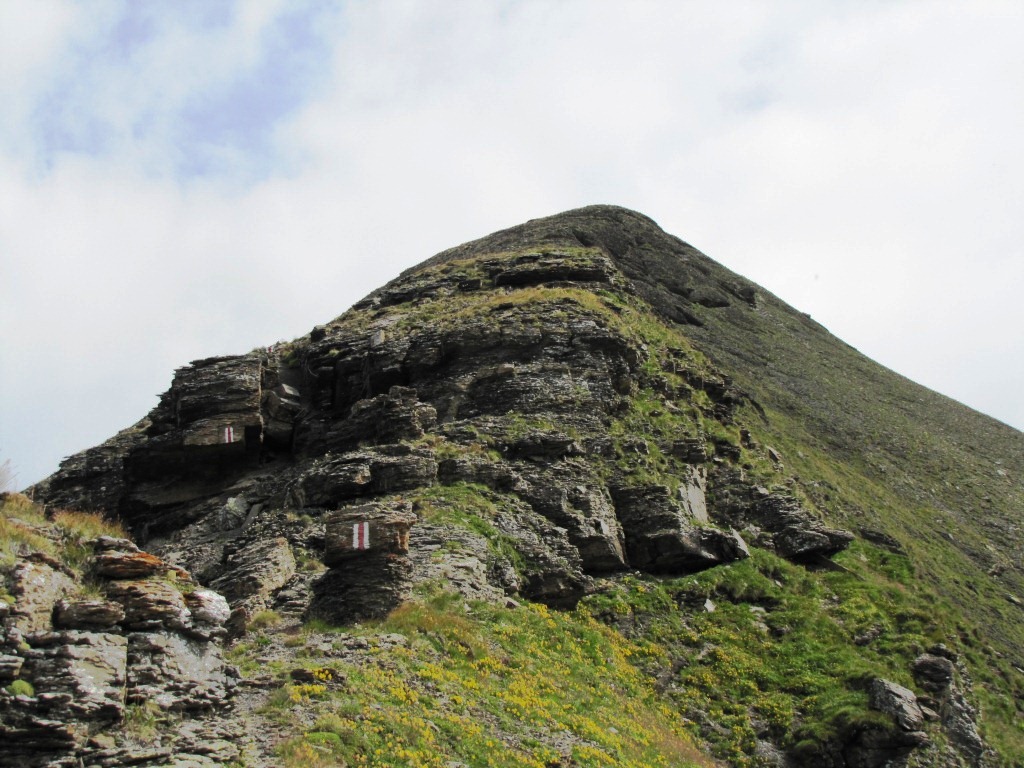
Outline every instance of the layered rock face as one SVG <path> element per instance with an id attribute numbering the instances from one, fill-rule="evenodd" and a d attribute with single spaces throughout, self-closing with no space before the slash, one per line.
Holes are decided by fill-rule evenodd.
<path id="1" fill-rule="evenodd" d="M 201 590 L 183 595 L 146 582 L 146 556 L 115 546 L 97 553 L 97 572 L 114 575 L 108 603 L 59 607 L 57 628 L 32 625 L 41 661 L 56 646 L 63 665 L 85 652 L 104 670 L 101 691 L 127 686 L 128 696 L 154 697 L 168 707 L 207 706 L 223 695 L 227 681 L 186 687 L 156 684 L 162 672 L 173 678 L 187 668 L 219 681 L 218 662 L 198 649 L 198 627 L 222 625 L 240 635 L 262 611 L 341 622 L 384 615 L 422 585 L 437 581 L 474 599 L 526 598 L 565 608 L 597 589 L 602 578 L 635 571 L 672 576 L 728 565 L 761 546 L 802 565 L 820 566 L 851 542 L 853 534 L 824 524 L 813 505 L 784 484 L 763 485 L 785 457 L 753 441 L 737 420 L 738 409 L 760 407 L 679 332 L 679 326 L 699 327 L 702 308 L 757 307 L 758 293 L 750 283 L 698 279 L 701 268 L 691 249 L 637 214 L 601 207 L 513 230 L 447 252 L 410 271 L 302 339 L 247 354 L 199 360 L 177 371 L 170 389 L 146 419 L 97 448 L 66 460 L 60 471 L 34 489 L 37 501 L 115 514 L 164 563 L 187 570 L 228 599 L 231 616 Z M 116 716 L 117 706 L 103 693 L 90 706 L 96 717 Z"/>
<path id="2" fill-rule="evenodd" d="M 380 601 L 380 614 L 422 576 L 415 550 L 409 555 L 381 551 L 373 535 L 366 550 L 336 559 L 333 533 L 327 531 L 326 574 L 314 577 L 296 568 L 295 557 L 324 559 L 324 525 L 341 515 L 354 526 L 369 500 L 384 507 L 407 498 L 420 535 L 446 540 L 464 526 L 445 519 L 461 494 L 491 507 L 488 532 L 459 557 L 485 580 L 474 586 L 568 606 L 592 589 L 594 576 L 631 570 L 679 575 L 749 556 L 738 526 L 753 540 L 764 526 L 776 539 L 761 542 L 797 559 L 827 556 L 842 548 L 850 537 L 826 529 L 794 499 L 776 495 L 771 506 L 751 486 L 744 502 L 722 514 L 706 501 L 711 467 L 738 465 L 739 439 L 705 434 L 709 421 L 728 430 L 743 395 L 679 337 L 673 349 L 653 349 L 643 291 L 619 268 L 608 245 L 573 236 L 569 241 L 472 254 L 409 273 L 359 303 L 346 315 L 290 345 L 240 356 L 202 360 L 180 370 L 159 405 L 135 431 L 103 449 L 103 461 L 76 456 L 36 491 L 45 500 L 116 512 L 144 541 L 223 591 L 242 615 L 273 606 L 283 591 L 296 611 L 298 593 L 326 608 L 313 597 L 354 579 L 361 595 L 374 574 L 394 586 L 394 598 Z M 663 421 L 659 443 L 629 434 L 631 420 L 655 423 Z M 371 614 L 373 601 L 351 612 L 334 599 L 336 618 Z M 504 538 L 519 552 L 516 564 L 494 544 Z M 318 590 L 317 579 L 333 586 Z"/>
<path id="3" fill-rule="evenodd" d="M 15 603 L 0 602 L 0 687 L 0 735 L 4 743 L 0 766 L 60 766 L 137 764 L 171 755 L 171 750 L 134 750 L 103 733 L 122 725 L 130 708 L 149 708 L 163 713 L 209 713 L 225 706 L 232 694 L 237 675 L 220 654 L 230 608 L 222 595 L 196 584 L 187 573 L 138 548 L 131 541 L 103 536 L 91 543 L 94 552 L 77 573 L 56 559 L 39 553 L 17 561 L 11 573 L 10 591 Z M 80 584 L 83 575 L 91 586 L 85 592 Z M 186 744 L 177 747 L 186 754 Z"/>

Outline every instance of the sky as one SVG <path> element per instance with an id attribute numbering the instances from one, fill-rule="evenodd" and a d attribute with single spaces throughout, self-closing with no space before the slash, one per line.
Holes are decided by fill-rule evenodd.
<path id="1" fill-rule="evenodd" d="M 492 0 L 177 0 L 173 2 L 0 0 L 0 462 L 11 461 L 20 488 L 53 473 L 63 457 L 101 442 L 148 413 L 179 367 L 205 356 L 237 353 L 309 332 L 405 269 L 448 247 L 533 218 L 596 202 L 636 209 L 726 266 L 766 287 L 874 360 L 1021 430 L 1024 424 L 1024 4 L 1017 0 L 876 1 Z"/>

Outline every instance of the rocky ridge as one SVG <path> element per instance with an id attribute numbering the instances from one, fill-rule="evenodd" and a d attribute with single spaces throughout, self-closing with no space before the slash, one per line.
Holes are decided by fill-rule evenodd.
<path id="1" fill-rule="evenodd" d="M 826 520 L 811 489 L 786 472 L 788 457 L 756 435 L 766 409 L 694 343 L 715 311 L 757 313 L 774 300 L 754 285 L 706 266 L 705 258 L 637 213 L 597 206 L 522 226 L 446 252 L 408 272 L 302 339 L 241 355 L 199 360 L 176 372 L 171 387 L 147 418 L 102 445 L 66 460 L 60 471 L 33 490 L 49 506 L 103 511 L 120 519 L 165 568 L 183 569 L 225 596 L 231 610 L 218 625 L 241 638 L 269 611 L 289 621 L 321 620 L 337 626 L 385 616 L 431 583 L 488 602 L 528 600 L 566 609 L 607 592 L 621 578 L 673 579 L 764 556 L 784 558 L 800 568 L 826 569 L 857 537 Z M 923 709 L 912 691 L 879 677 L 862 689 L 865 702 L 888 717 L 810 752 L 795 750 L 784 733 L 763 733 L 760 760 L 867 767 L 927 754 L 934 765 L 983 765 L 992 755 L 977 734 L 966 666 L 949 675 L 941 661 L 913 663 L 937 693 Z M 139 658 L 174 653 L 165 637 L 196 631 L 170 593 L 119 576 L 108 594 L 141 629 L 162 631 L 159 649 L 137 640 Z M 99 546 L 96 574 L 142 565 L 143 552 Z M 102 606 L 79 606 L 67 614 L 83 622 Z M 163 694 L 169 708 L 186 707 L 171 684 Z M 930 729 L 948 752 L 933 750 Z"/>

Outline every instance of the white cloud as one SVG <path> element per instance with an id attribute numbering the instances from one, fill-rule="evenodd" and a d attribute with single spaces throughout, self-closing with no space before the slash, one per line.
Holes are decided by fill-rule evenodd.
<path id="1" fill-rule="evenodd" d="M 558 2 L 309 4 L 319 15 L 302 17 L 289 2 L 183 6 L 189 13 L 113 2 L 97 6 L 47 5 L 19 19 L 21 4 L 0 7 L 0 67 L 20 78 L 0 78 L 0 93 L 17 109 L 0 134 L 0 244 L 2 345 L 0 447 L 30 482 L 54 469 L 59 456 L 98 442 L 145 413 L 178 365 L 203 355 L 238 351 L 303 333 L 414 263 L 443 248 L 519 221 L 596 201 L 637 207 L 720 261 L 768 287 L 871 356 L 919 380 L 1023 427 L 1022 311 L 1014 293 L 1024 283 L 1020 210 L 1024 189 L 1024 72 L 1019 51 L 1024 11 L 1017 3 L 762 4 Z"/>

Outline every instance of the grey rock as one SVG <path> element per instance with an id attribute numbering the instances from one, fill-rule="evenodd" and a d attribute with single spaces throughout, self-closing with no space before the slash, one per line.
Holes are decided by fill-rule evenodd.
<path id="1" fill-rule="evenodd" d="M 665 485 L 613 487 L 615 508 L 624 532 L 629 565 L 637 569 L 660 573 L 684 573 L 697 571 L 748 557 L 749 551 L 738 534 L 700 526 L 682 510 Z"/>
<path id="2" fill-rule="evenodd" d="M 194 640 L 172 632 L 161 631 L 128 634 L 128 667 L 126 697 L 129 702 L 153 701 L 164 710 L 187 710 L 208 709 L 225 703 L 234 688 L 234 679 L 229 675 L 217 644 Z"/>
<path id="3" fill-rule="evenodd" d="M 76 584 L 68 575 L 46 563 L 27 560 L 21 560 L 15 567 L 11 575 L 11 593 L 16 599 L 15 606 L 11 612 L 12 626 L 24 633 L 50 629 L 52 625 L 53 608 L 56 602 L 76 589 Z"/>
<path id="4" fill-rule="evenodd" d="M 903 731 L 918 731 L 922 729 L 925 719 L 914 693 L 908 689 L 895 683 L 879 678 L 874 678 L 869 685 L 870 706 L 879 711 L 892 716 Z"/>
<path id="5" fill-rule="evenodd" d="M 55 627 L 66 629 L 110 629 L 125 619 L 125 611 L 122 605 L 116 602 L 99 599 L 71 601 L 59 600 L 54 609 L 53 622 Z"/>
<path id="6" fill-rule="evenodd" d="M 324 562 L 332 567 L 347 559 L 362 558 L 368 554 L 382 552 L 397 555 L 407 554 L 409 547 L 409 531 L 418 518 L 411 510 L 411 504 L 406 502 L 391 505 L 369 504 L 351 506 L 328 513 L 325 519 L 325 541 Z"/>
<path id="7" fill-rule="evenodd" d="M 955 668 L 953 662 L 946 658 L 930 654 L 922 654 L 915 659 L 912 665 L 912 670 L 916 680 L 923 689 L 931 693 L 938 693 L 947 689 L 952 681 Z"/>
<path id="8" fill-rule="evenodd" d="M 16 678 L 19 674 L 24 662 L 24 658 L 18 655 L 0 654 L 0 682 L 8 682 Z"/>
<path id="9" fill-rule="evenodd" d="M 115 722 L 123 715 L 124 686 L 126 679 L 126 640 L 122 635 L 79 631 L 54 632 L 53 643 L 44 649 L 40 657 L 27 661 L 25 672 L 32 679 L 38 697 L 47 694 L 67 694 L 64 716 L 69 718 Z"/>
<path id="10" fill-rule="evenodd" d="M 296 571 L 295 559 L 287 539 L 280 537 L 253 540 L 228 553 L 225 571 L 209 585 L 225 597 L 232 604 L 252 596 L 267 596 L 284 586 Z"/>
<path id="11" fill-rule="evenodd" d="M 181 591 L 170 583 L 156 579 L 110 582 L 107 588 L 107 597 L 123 606 L 125 615 L 123 623 L 127 629 L 147 629 L 161 627 L 184 629 L 190 625 L 190 615 Z"/>
<path id="12" fill-rule="evenodd" d="M 192 625 L 209 625 L 215 627 L 223 626 L 227 621 L 230 615 L 230 608 L 226 599 L 217 592 L 207 589 L 197 589 L 184 594 L 184 599 L 190 615 Z"/>
<path id="13" fill-rule="evenodd" d="M 681 507 L 686 515 L 700 523 L 709 523 L 710 519 L 708 514 L 706 500 L 706 478 L 702 469 L 690 467 L 684 482 L 680 485 L 679 494 Z"/>

